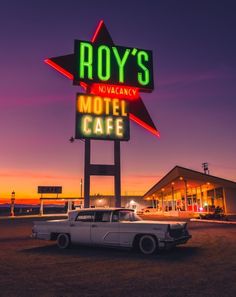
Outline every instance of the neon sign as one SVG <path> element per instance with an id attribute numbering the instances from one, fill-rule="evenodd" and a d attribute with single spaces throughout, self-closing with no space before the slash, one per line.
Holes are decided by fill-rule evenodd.
<path id="1" fill-rule="evenodd" d="M 94 82 L 98 83 L 119 84 L 124 84 L 140 88 L 144 91 L 153 91 L 153 76 L 152 55 L 151 51 L 119 46 L 110 46 L 106 44 L 96 44 L 85 41 L 75 40 L 75 53 L 76 65 L 75 78 L 74 82 L 78 81 L 82 81 L 90 84 Z"/>
<path id="2" fill-rule="evenodd" d="M 89 95 L 78 93 L 76 99 L 76 133 L 75 138 L 80 139 L 89 138 L 93 139 L 116 140 L 129 140 L 129 121 L 128 104 L 126 100 L 115 98 L 103 97 L 95 95 Z"/>
<path id="3" fill-rule="evenodd" d="M 115 45 L 102 19 L 98 25 L 96 30 L 90 42 L 86 41 L 75 40 L 74 47 L 74 53 L 56 57 L 45 59 L 45 63 L 49 65 L 69 79 L 76 85 L 80 85 L 88 93 L 111 98 L 129 99 L 129 118 L 136 123 L 154 135 L 159 137 L 160 135 L 145 106 L 139 92 L 150 92 L 154 89 L 153 76 L 153 66 L 152 51 Z"/>
<path id="4" fill-rule="evenodd" d="M 127 86 L 113 85 L 103 84 L 95 83 L 91 85 L 90 93 L 95 94 L 111 97 L 121 98 L 126 99 L 130 99 L 130 100 L 139 98 L 139 89 L 134 87 Z"/>

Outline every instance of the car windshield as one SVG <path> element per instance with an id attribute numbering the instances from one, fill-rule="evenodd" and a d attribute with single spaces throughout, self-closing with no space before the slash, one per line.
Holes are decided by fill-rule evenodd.
<path id="1" fill-rule="evenodd" d="M 119 221 L 138 221 L 142 220 L 134 211 L 124 210 L 120 211 L 119 212 Z"/>

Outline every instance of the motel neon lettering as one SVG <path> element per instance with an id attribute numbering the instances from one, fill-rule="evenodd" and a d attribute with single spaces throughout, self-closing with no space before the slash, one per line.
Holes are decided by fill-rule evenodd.
<path id="1" fill-rule="evenodd" d="M 80 95 L 79 99 L 77 102 L 77 111 L 84 114 L 87 113 L 87 114 L 104 115 L 109 115 L 127 117 L 128 115 L 127 105 L 125 101 L 125 100 L 116 99 L 112 99 L 107 97 L 94 96 L 84 95 Z"/>

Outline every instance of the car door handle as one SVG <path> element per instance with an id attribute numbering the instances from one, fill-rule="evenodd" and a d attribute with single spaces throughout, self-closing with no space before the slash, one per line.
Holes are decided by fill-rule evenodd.
<path id="1" fill-rule="evenodd" d="M 72 227 L 76 225 L 73 223 L 70 224 L 71 228 Z"/>
<path id="2" fill-rule="evenodd" d="M 94 228 L 98 226 L 96 224 L 92 224 L 91 227 Z"/>

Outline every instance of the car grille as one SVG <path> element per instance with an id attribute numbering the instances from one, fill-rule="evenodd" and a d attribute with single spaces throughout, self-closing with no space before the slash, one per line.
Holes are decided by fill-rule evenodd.
<path id="1" fill-rule="evenodd" d="M 185 233 L 184 229 L 180 228 L 182 229 L 170 229 L 169 233 L 171 237 L 175 238 L 176 239 L 181 237 L 185 235 Z"/>

